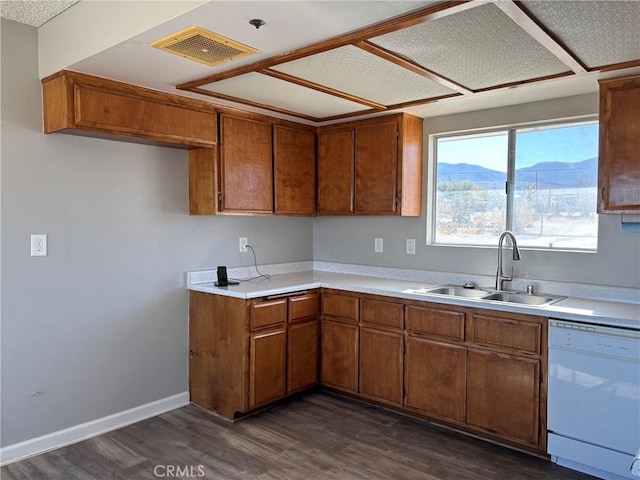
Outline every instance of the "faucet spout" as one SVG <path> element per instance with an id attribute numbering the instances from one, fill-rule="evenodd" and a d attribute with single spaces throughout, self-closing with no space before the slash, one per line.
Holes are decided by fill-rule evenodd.
<path id="1" fill-rule="evenodd" d="M 499 236 L 498 247 L 498 263 L 496 275 L 496 281 L 495 286 L 496 290 L 503 290 L 505 281 L 513 281 L 513 266 L 511 266 L 510 273 L 509 275 L 505 275 L 503 271 L 503 244 L 506 237 L 508 237 L 512 245 L 512 258 L 515 262 L 521 259 L 520 253 L 515 235 L 510 231 L 506 231 Z"/>

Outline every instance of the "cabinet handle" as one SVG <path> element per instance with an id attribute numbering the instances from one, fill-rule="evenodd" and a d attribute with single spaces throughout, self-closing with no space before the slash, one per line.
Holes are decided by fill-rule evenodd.
<path id="1" fill-rule="evenodd" d="M 307 291 L 300 291 L 296 292 L 288 293 L 283 294 L 273 295 L 265 297 L 267 301 L 268 300 L 271 300 L 285 298 L 294 297 L 298 296 L 305 295 L 309 292 Z"/>

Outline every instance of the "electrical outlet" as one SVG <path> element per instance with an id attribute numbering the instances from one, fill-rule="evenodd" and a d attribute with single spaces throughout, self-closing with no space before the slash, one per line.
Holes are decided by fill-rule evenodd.
<path id="1" fill-rule="evenodd" d="M 406 239 L 406 254 L 415 254 L 416 252 L 416 239 Z"/>
<path id="2" fill-rule="evenodd" d="M 47 234 L 31 234 L 31 256 L 47 256 Z"/>
<path id="3" fill-rule="evenodd" d="M 248 237 L 239 237 L 239 252 L 243 253 L 248 251 L 247 244 L 248 246 Z"/>
<path id="4" fill-rule="evenodd" d="M 374 243 L 374 252 L 379 253 L 383 253 L 383 238 L 375 238 Z"/>

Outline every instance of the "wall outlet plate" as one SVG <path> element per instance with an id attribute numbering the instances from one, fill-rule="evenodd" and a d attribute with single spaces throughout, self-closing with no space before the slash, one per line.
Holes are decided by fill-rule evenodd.
<path id="1" fill-rule="evenodd" d="M 31 234 L 31 256 L 47 256 L 47 234 Z"/>
<path id="2" fill-rule="evenodd" d="M 248 251 L 247 244 L 248 246 L 248 237 L 239 237 L 239 252 L 243 253 Z"/>
<path id="3" fill-rule="evenodd" d="M 406 254 L 415 254 L 416 252 L 416 239 L 406 239 Z"/>
<path id="4" fill-rule="evenodd" d="M 383 253 L 383 238 L 375 238 L 374 241 L 374 252 L 377 253 Z"/>

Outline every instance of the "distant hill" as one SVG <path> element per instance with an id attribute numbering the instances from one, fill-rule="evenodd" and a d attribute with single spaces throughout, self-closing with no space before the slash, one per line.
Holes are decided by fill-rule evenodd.
<path id="1" fill-rule="evenodd" d="M 578 186 L 585 187 L 597 187 L 597 158 L 593 157 L 579 162 L 543 162 L 527 167 L 516 170 L 516 184 L 521 186 L 525 184 L 534 184 L 539 189 L 565 188 Z M 441 163 L 438 165 L 437 178 L 439 183 L 448 182 L 472 182 L 485 189 L 503 189 L 506 181 L 506 173 L 497 171 L 474 165 L 463 163 L 455 164 Z"/>

